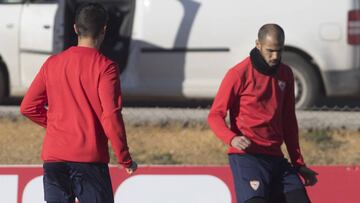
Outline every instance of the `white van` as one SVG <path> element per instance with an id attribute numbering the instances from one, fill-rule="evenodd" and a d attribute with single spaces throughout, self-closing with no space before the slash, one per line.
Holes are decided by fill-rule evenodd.
<path id="1" fill-rule="evenodd" d="M 124 98 L 159 101 L 170 100 L 213 99 L 221 81 L 227 70 L 249 55 L 250 50 L 254 47 L 258 29 L 265 23 L 278 23 L 284 28 L 286 37 L 285 51 L 283 55 L 283 61 L 292 67 L 295 75 L 297 108 L 311 107 L 323 96 L 357 96 L 360 92 L 360 0 L 305 0 L 301 1 L 289 0 L 279 0 L 275 1 L 261 0 L 243 1 L 232 0 L 102 0 L 110 13 L 109 29 L 102 49 L 105 55 L 118 62 L 122 71 L 121 78 Z M 72 29 L 75 7 L 85 0 L 0 0 L 0 97 L 23 95 L 43 62 L 51 54 L 57 53 L 76 43 L 76 37 Z"/>

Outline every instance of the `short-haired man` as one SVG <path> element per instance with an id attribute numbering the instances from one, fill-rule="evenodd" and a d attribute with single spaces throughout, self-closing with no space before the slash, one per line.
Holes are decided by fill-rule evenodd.
<path id="1" fill-rule="evenodd" d="M 122 104 L 120 90 L 119 71 L 116 64 L 104 56 L 98 51 L 105 35 L 108 14 L 102 5 L 95 3 L 89 3 L 80 7 L 76 13 L 74 29 L 78 36 L 78 45 L 71 47 L 59 54 L 49 57 L 43 65 L 31 85 L 21 104 L 21 112 L 34 122 L 46 128 L 46 134 L 43 141 L 42 158 L 44 162 L 44 184 L 45 202 L 75 202 L 75 196 L 80 202 L 93 203 L 114 203 L 112 187 L 108 166 L 109 159 L 108 142 L 109 139 L 118 161 L 126 170 L 130 174 L 136 170 L 136 163 L 132 160 L 128 149 L 124 125 L 121 114 Z"/>
<path id="2" fill-rule="evenodd" d="M 306 203 L 310 202 L 303 185 L 297 173 L 303 177 L 306 185 L 314 185 L 317 181 L 316 177 L 317 173 L 306 167 L 302 156 L 300 152 L 297 121 L 295 113 L 294 82 L 293 74 L 290 68 L 281 62 L 281 56 L 284 46 L 285 35 L 283 30 L 278 24 L 266 24 L 260 28 L 256 42 L 256 47 L 250 52 L 250 56 L 229 70 L 222 82 L 215 98 L 208 117 L 208 122 L 211 128 L 220 139 L 229 146 L 229 160 L 233 175 L 238 203 L 279 203 L 283 202 L 294 203 Z M 280 147 L 284 141 L 291 159 L 292 167 L 284 157 Z M 230 113 L 230 130 L 226 124 L 225 119 L 228 109 Z"/>

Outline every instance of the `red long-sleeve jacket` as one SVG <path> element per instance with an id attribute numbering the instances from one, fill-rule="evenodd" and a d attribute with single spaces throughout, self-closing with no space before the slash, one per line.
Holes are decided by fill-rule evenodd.
<path id="1" fill-rule="evenodd" d="M 31 85 L 21 104 L 21 113 L 36 123 L 46 128 L 46 134 L 43 141 L 42 158 L 45 161 L 97 162 L 100 163 L 109 163 L 108 143 L 109 139 L 119 163 L 128 168 L 133 163 L 128 149 L 124 125 L 121 114 L 122 104 L 120 88 L 119 73 L 117 65 L 93 48 L 81 47 L 72 47 L 57 55 L 51 56 L 43 65 Z"/>
<path id="2" fill-rule="evenodd" d="M 293 165 L 298 166 L 305 165 L 299 147 L 298 129 L 295 111 L 294 82 L 292 71 L 288 66 L 281 64 L 276 74 L 270 76 L 260 73 L 253 66 L 249 57 L 228 71 L 220 86 L 208 116 L 208 122 L 211 128 L 220 139 L 229 146 L 228 153 L 246 153 L 265 154 L 279 156 L 283 156 L 281 149 L 282 142 L 285 142 L 288 151 Z M 231 140 L 237 135 L 243 135 L 250 139 L 252 143 L 250 147 L 244 151 L 235 148 L 230 146 Z M 227 125 L 225 120 L 228 109 L 230 113 L 230 129 Z"/>

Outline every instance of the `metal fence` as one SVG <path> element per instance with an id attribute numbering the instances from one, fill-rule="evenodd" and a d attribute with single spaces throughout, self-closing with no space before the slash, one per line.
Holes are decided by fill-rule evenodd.
<path id="1" fill-rule="evenodd" d="M 208 108 L 162 108 L 156 107 L 152 108 L 136 107 L 124 107 L 122 112 L 124 119 L 127 124 L 142 125 L 146 124 L 165 125 L 175 122 L 183 124 L 184 126 L 194 124 L 202 124 L 206 125 L 206 121 L 209 110 Z M 350 108 L 346 107 L 332 108 L 321 107 L 323 108 L 314 108 L 310 110 L 302 110 L 296 112 L 300 129 L 316 129 L 320 130 L 325 129 L 343 129 L 360 131 L 360 108 Z M 22 119 L 18 106 L 0 106 L 0 118 L 18 119 Z"/>

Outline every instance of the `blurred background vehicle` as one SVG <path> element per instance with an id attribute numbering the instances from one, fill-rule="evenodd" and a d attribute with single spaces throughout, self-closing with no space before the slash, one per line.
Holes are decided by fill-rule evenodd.
<path id="1" fill-rule="evenodd" d="M 212 100 L 225 73 L 249 53 L 254 46 L 258 30 L 263 24 L 271 22 L 280 24 L 285 29 L 286 39 L 283 61 L 293 69 L 295 80 L 296 108 L 302 109 L 314 106 L 325 97 L 359 97 L 360 88 L 360 0 L 279 1 L 254 0 L 245 2 L 234 0 L 213 1 L 207 0 L 102 0 L 110 15 L 107 35 L 102 48 L 104 54 L 118 63 L 121 70 L 122 89 L 125 100 L 159 103 L 169 101 Z M 37 72 L 46 58 L 76 44 L 76 36 L 73 29 L 75 7 L 87 0 L 0 0 L 0 101 L 9 96 L 23 96 Z"/>

